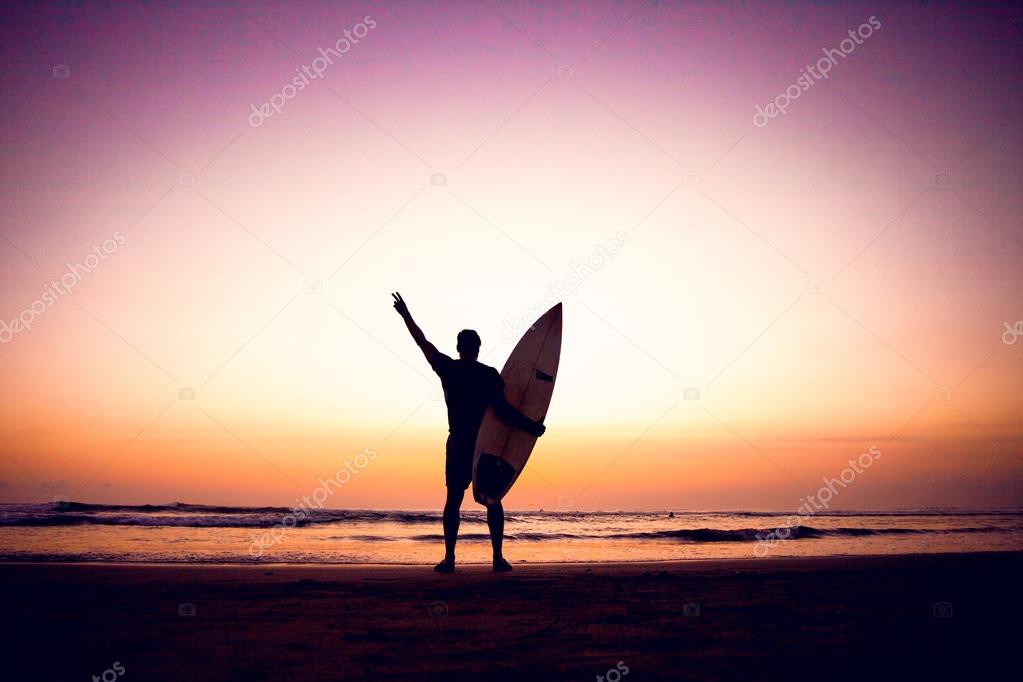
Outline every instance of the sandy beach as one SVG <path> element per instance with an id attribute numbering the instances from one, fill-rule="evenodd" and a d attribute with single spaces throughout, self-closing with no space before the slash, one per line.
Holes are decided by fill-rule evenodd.
<path id="1" fill-rule="evenodd" d="M 1023 597 L 1018 581 L 1023 562 L 1021 553 L 969 554 L 624 564 L 521 565 L 510 575 L 494 575 L 484 566 L 466 566 L 453 576 L 436 575 L 424 566 L 289 566 L 0 564 L 4 608 L 3 631 L 9 679 L 125 679 L 150 680 L 413 679 L 629 679 L 951 679 L 1004 669 L 1015 642 Z"/>

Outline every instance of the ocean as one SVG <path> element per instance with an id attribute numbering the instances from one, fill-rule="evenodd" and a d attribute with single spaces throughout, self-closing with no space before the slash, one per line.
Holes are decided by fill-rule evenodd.
<path id="1" fill-rule="evenodd" d="M 59 502 L 43 504 L 0 504 L 0 561 L 206 563 L 433 564 L 444 555 L 439 511 L 415 511 L 255 508 L 182 504 L 127 506 Z M 783 512 L 723 511 L 593 511 L 507 511 L 505 553 L 512 563 L 690 560 L 695 559 L 741 558 L 768 560 L 775 557 L 1023 550 L 1023 511 L 904 510 L 900 511 L 826 512 L 798 518 Z M 463 511 L 458 548 L 459 562 L 489 563 L 490 548 L 484 510 Z"/>

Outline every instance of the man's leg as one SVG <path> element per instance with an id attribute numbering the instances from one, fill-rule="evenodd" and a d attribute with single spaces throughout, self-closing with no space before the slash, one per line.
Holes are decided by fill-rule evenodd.
<path id="1" fill-rule="evenodd" d="M 460 518 L 460 508 L 464 495 L 464 490 L 448 486 L 447 495 L 443 513 L 443 527 L 445 542 L 445 559 L 437 567 L 438 572 L 448 569 L 453 570 L 455 559 L 455 548 Z"/>
<path id="2" fill-rule="evenodd" d="M 502 551 L 503 545 L 504 517 L 503 504 L 499 501 L 487 507 L 487 520 L 490 533 L 493 550 L 493 565 L 495 571 L 502 572 L 511 570 L 511 566 L 504 560 Z"/>

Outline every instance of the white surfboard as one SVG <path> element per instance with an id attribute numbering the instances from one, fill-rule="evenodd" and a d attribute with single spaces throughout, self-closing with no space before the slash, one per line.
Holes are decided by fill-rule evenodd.
<path id="1" fill-rule="evenodd" d="M 532 420 L 541 422 L 546 416 L 553 392 L 559 366 L 562 331 L 562 304 L 558 303 L 537 320 L 523 335 L 512 351 L 501 372 L 505 385 L 505 396 L 510 404 Z M 501 500 L 521 473 L 535 445 L 536 437 L 524 431 L 512 427 L 499 420 L 492 409 L 488 408 L 478 434 L 473 465 L 473 496 L 480 504 L 490 504 Z"/>

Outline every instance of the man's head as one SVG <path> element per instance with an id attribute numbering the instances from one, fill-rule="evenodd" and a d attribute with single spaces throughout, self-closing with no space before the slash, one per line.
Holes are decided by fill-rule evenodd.
<path id="1" fill-rule="evenodd" d="M 457 336 L 457 344 L 456 348 L 459 354 L 460 358 L 474 360 L 478 357 L 481 344 L 481 340 L 477 332 L 468 328 L 459 332 Z"/>

